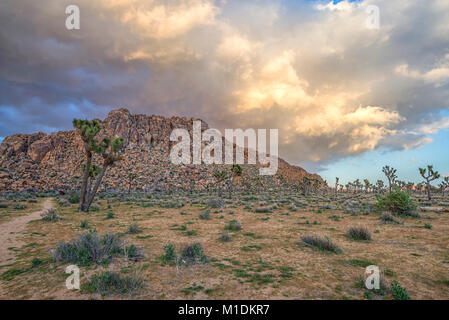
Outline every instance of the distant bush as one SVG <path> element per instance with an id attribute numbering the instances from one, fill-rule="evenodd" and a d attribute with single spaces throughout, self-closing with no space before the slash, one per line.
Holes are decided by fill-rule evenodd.
<path id="1" fill-rule="evenodd" d="M 241 224 L 237 221 L 235 220 L 233 220 L 229 222 L 228 225 L 225 226 L 225 230 L 236 231 L 240 231 L 242 228 Z"/>
<path id="2" fill-rule="evenodd" d="M 27 206 L 22 204 L 17 204 L 13 206 L 13 209 L 18 210 L 23 210 L 27 208 Z"/>
<path id="3" fill-rule="evenodd" d="M 354 240 L 363 240 L 370 241 L 371 239 L 371 234 L 369 230 L 365 227 L 350 227 L 347 233 L 347 237 Z"/>
<path id="4" fill-rule="evenodd" d="M 399 283 L 396 281 L 392 281 L 390 289 L 393 296 L 395 300 L 410 300 L 410 297 L 407 290 L 405 288 L 401 287 Z"/>
<path id="5" fill-rule="evenodd" d="M 136 234 L 141 232 L 141 230 L 138 225 L 137 223 L 134 223 L 129 227 L 128 232 L 130 234 Z"/>
<path id="6" fill-rule="evenodd" d="M 337 248 L 339 247 L 333 243 L 330 239 L 326 237 L 314 236 L 304 236 L 300 239 L 304 244 L 310 247 L 313 247 L 323 251 L 331 252 L 336 253 L 341 253 L 341 249 Z"/>
<path id="7" fill-rule="evenodd" d="M 392 192 L 384 196 L 378 196 L 377 198 L 376 209 L 380 211 L 390 211 L 393 215 L 408 216 L 417 216 L 416 212 L 417 206 L 415 202 L 410 198 L 410 194 L 406 192 L 402 191 L 399 188 L 395 188 Z"/>
<path id="8" fill-rule="evenodd" d="M 173 263 L 176 262 L 176 257 L 175 248 L 173 244 L 169 244 L 169 245 L 164 246 L 164 255 L 162 256 L 162 260 L 165 264 L 169 263 Z"/>
<path id="9" fill-rule="evenodd" d="M 211 219 L 210 218 L 210 213 L 209 211 L 205 211 L 205 212 L 199 214 L 199 218 L 205 220 Z"/>
<path id="10" fill-rule="evenodd" d="M 108 212 L 106 216 L 106 219 L 113 219 L 115 217 L 113 212 Z"/>
<path id="11" fill-rule="evenodd" d="M 53 257 L 56 262 L 67 262 L 82 265 L 89 265 L 93 263 L 99 264 L 108 261 L 114 256 L 121 255 L 123 254 L 122 243 L 118 235 L 106 233 L 102 237 L 95 232 L 88 232 L 78 236 L 77 238 L 68 243 L 61 241 L 53 253 Z"/>
<path id="12" fill-rule="evenodd" d="M 82 220 L 80 224 L 80 227 L 83 229 L 87 229 L 89 228 L 88 221 L 86 220 Z"/>
<path id="13" fill-rule="evenodd" d="M 181 263 L 184 263 L 188 265 L 193 264 L 202 263 L 206 263 L 208 260 L 203 251 L 203 246 L 199 243 L 195 243 L 190 245 L 186 245 L 181 252 L 180 257 Z"/>
<path id="14" fill-rule="evenodd" d="M 394 223 L 399 224 L 400 222 L 396 219 L 394 217 L 391 213 L 387 212 L 386 212 L 381 215 L 380 220 L 384 223 Z"/>
<path id="15" fill-rule="evenodd" d="M 88 281 L 82 288 L 83 292 L 91 293 L 98 293 L 103 296 L 118 295 L 127 295 L 132 296 L 138 293 L 145 287 L 145 283 L 142 277 L 136 274 L 129 275 L 125 276 L 121 276 L 119 273 L 106 271 L 99 274 L 93 275 Z"/>
<path id="16" fill-rule="evenodd" d="M 80 201 L 80 196 L 77 194 L 73 194 L 67 199 L 70 204 L 78 204 Z"/>
<path id="17" fill-rule="evenodd" d="M 225 233 L 222 233 L 219 240 L 223 242 L 230 242 L 232 241 L 232 237 L 227 233 L 223 232 Z"/>
<path id="18" fill-rule="evenodd" d="M 144 254 L 142 249 L 135 246 L 135 245 L 131 245 L 124 248 L 124 255 L 129 259 L 134 261 L 138 261 L 144 258 Z"/>
<path id="19" fill-rule="evenodd" d="M 6 203 L 0 203 L 0 208 L 8 208 L 9 205 Z"/>
<path id="20" fill-rule="evenodd" d="M 212 208 L 220 208 L 224 207 L 225 204 L 223 200 L 219 199 L 210 199 L 206 201 L 206 205 Z"/>
<path id="21" fill-rule="evenodd" d="M 59 216 L 57 211 L 53 209 L 49 209 L 41 213 L 41 216 L 42 220 L 49 222 L 52 222 L 61 220 L 60 216 Z"/>

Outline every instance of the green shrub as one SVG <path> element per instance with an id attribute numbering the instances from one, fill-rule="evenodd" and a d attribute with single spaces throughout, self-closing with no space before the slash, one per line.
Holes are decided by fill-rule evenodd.
<path id="1" fill-rule="evenodd" d="M 396 187 L 392 192 L 384 196 L 377 196 L 376 210 L 381 211 L 390 211 L 393 215 L 408 216 L 417 216 L 416 212 L 417 206 L 415 202 L 410 198 L 410 194 L 402 191 Z"/>
<path id="2" fill-rule="evenodd" d="M 164 246 L 164 248 L 165 253 L 162 257 L 162 261 L 166 264 L 168 263 L 172 263 L 176 261 L 176 257 L 175 248 L 173 244 L 171 244 Z"/>
<path id="3" fill-rule="evenodd" d="M 205 220 L 211 219 L 210 218 L 210 213 L 209 211 L 205 211 L 205 212 L 199 214 L 199 218 Z"/>
<path id="4" fill-rule="evenodd" d="M 410 297 L 406 289 L 400 286 L 400 285 L 397 281 L 393 281 L 391 284 L 391 287 L 390 287 L 392 295 L 393 295 L 394 299 L 399 300 L 410 300 Z"/>
<path id="5" fill-rule="evenodd" d="M 106 216 L 106 219 L 113 219 L 115 217 L 113 212 L 108 212 Z"/>
<path id="6" fill-rule="evenodd" d="M 83 229 L 87 229 L 89 228 L 88 221 L 86 220 L 82 220 L 80 224 L 80 227 Z"/>
<path id="7" fill-rule="evenodd" d="M 316 248 L 322 251 L 325 251 L 335 253 L 341 253 L 341 251 L 330 239 L 326 237 L 314 236 L 302 236 L 301 241 L 307 246 Z"/>
<path id="8" fill-rule="evenodd" d="M 366 227 L 350 227 L 347 233 L 347 237 L 354 240 L 361 240 L 370 241 L 371 239 L 371 234 L 369 231 Z"/>
<path id="9" fill-rule="evenodd" d="M 73 194 L 67 199 L 70 204 L 78 204 L 80 201 L 80 196 L 77 194 Z"/>
<path id="10" fill-rule="evenodd" d="M 199 243 L 195 243 L 190 245 L 186 245 L 181 252 L 180 258 L 181 262 L 187 264 L 187 265 L 201 263 L 205 263 L 207 262 L 207 258 L 204 253 L 202 245 Z"/>

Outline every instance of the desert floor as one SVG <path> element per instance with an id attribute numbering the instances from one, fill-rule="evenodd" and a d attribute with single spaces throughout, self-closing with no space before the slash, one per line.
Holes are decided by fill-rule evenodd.
<path id="1" fill-rule="evenodd" d="M 293 192 L 267 192 L 255 194 L 235 194 L 232 199 L 223 198 L 224 206 L 216 205 L 216 195 L 198 194 L 136 196 L 103 194 L 90 213 L 79 213 L 75 203 L 69 203 L 66 196 L 48 197 L 26 196 L 5 197 L 1 200 L 0 217 L 0 299 L 260 299 L 394 299 L 388 290 L 381 294 L 367 291 L 361 284 L 367 265 L 376 265 L 381 268 L 386 288 L 395 280 L 407 290 L 412 299 L 449 299 L 449 211 L 418 211 L 421 217 L 398 217 L 399 224 L 382 223 L 379 212 L 374 211 L 375 196 L 370 194 L 323 194 L 305 197 Z M 106 264 L 81 266 L 81 290 L 68 290 L 65 285 L 67 275 L 64 270 L 70 263 L 54 262 L 52 252 L 62 240 L 68 242 L 79 234 L 95 231 L 100 234 L 107 232 L 119 233 L 125 245 L 133 244 L 143 250 L 144 258 L 136 261 L 117 256 Z M 105 270 L 115 271 L 123 275 L 138 274 L 145 282 L 145 288 L 135 295 L 118 295 L 105 296 L 82 289 L 92 276 Z M 208 261 L 193 265 L 171 264 L 163 262 L 164 247 L 172 243 L 177 251 L 191 243 L 201 243 Z M 316 235 L 328 237 L 341 249 L 341 253 L 328 253 L 305 246 L 301 241 L 301 236 Z M 347 229 L 354 226 L 366 226 L 372 234 L 372 241 L 353 241 L 346 236 Z M 62 220 L 51 222 L 41 220 L 40 213 L 51 206 L 57 211 Z M 427 204 L 420 198 L 421 206 L 431 205 L 440 208 L 448 208 L 449 202 L 440 196 L 439 200 Z M 225 226 L 232 220 L 237 220 L 243 228 L 239 231 L 225 231 Z M 229 242 L 219 241 L 223 232 L 227 232 L 233 239 Z M 132 224 L 137 224 L 139 231 L 131 234 L 128 230 Z M 199 215 L 205 212 L 211 213 L 209 219 L 201 219 Z"/>

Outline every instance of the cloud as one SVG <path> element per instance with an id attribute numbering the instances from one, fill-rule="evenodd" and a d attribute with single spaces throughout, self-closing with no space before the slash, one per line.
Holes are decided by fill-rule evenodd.
<path id="1" fill-rule="evenodd" d="M 72 4 L 69 0 L 51 1 L 2 0 L 0 7 L 0 136 L 18 132 L 51 131 L 70 128 L 72 117 L 103 117 L 113 108 L 124 106 L 137 113 L 201 117 L 215 128 L 279 128 L 280 155 L 291 162 L 321 169 L 328 163 L 338 159 L 378 149 L 400 150 L 417 148 L 432 141 L 430 135 L 449 127 L 448 120 L 438 115 L 449 108 L 449 41 L 448 35 L 449 6 L 447 2 L 435 0 L 422 2 L 374 0 L 351 2 L 269 1 L 157 0 L 77 0 L 81 13 L 81 30 L 71 31 L 65 29 L 65 6 Z M 379 31 L 366 29 L 367 5 L 379 5 L 381 22 Z"/>

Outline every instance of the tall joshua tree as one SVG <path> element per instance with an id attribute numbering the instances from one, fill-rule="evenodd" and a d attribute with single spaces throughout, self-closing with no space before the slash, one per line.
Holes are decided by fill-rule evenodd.
<path id="1" fill-rule="evenodd" d="M 86 160 L 82 167 L 84 171 L 81 188 L 79 210 L 87 213 L 98 190 L 107 168 L 113 166 L 115 162 L 121 160 L 120 151 L 123 145 L 123 138 L 116 138 L 112 140 L 105 138 L 99 143 L 95 138 L 101 128 L 98 120 L 89 120 L 73 119 L 73 125 L 83 141 Z M 98 154 L 102 156 L 103 160 L 103 166 L 99 169 L 92 165 L 93 157 L 94 154 Z M 95 183 L 92 190 L 90 190 L 95 176 Z"/>
<path id="2" fill-rule="evenodd" d="M 368 193 L 371 187 L 371 184 L 368 179 L 364 179 L 364 182 L 365 192 Z"/>
<path id="3" fill-rule="evenodd" d="M 391 194 L 392 190 L 392 187 L 397 178 L 396 171 L 397 173 L 397 170 L 387 165 L 382 168 L 383 173 L 386 175 L 389 185 L 389 191 Z"/>
<path id="4" fill-rule="evenodd" d="M 340 178 L 336 177 L 335 188 L 335 193 L 337 196 L 339 184 L 339 179 Z"/>
<path id="5" fill-rule="evenodd" d="M 425 182 L 427 194 L 429 202 L 431 199 L 431 185 L 430 183 L 435 180 L 440 178 L 440 174 L 436 171 L 433 170 L 433 166 L 428 164 L 427 168 L 419 168 L 420 175 L 424 178 Z"/>

